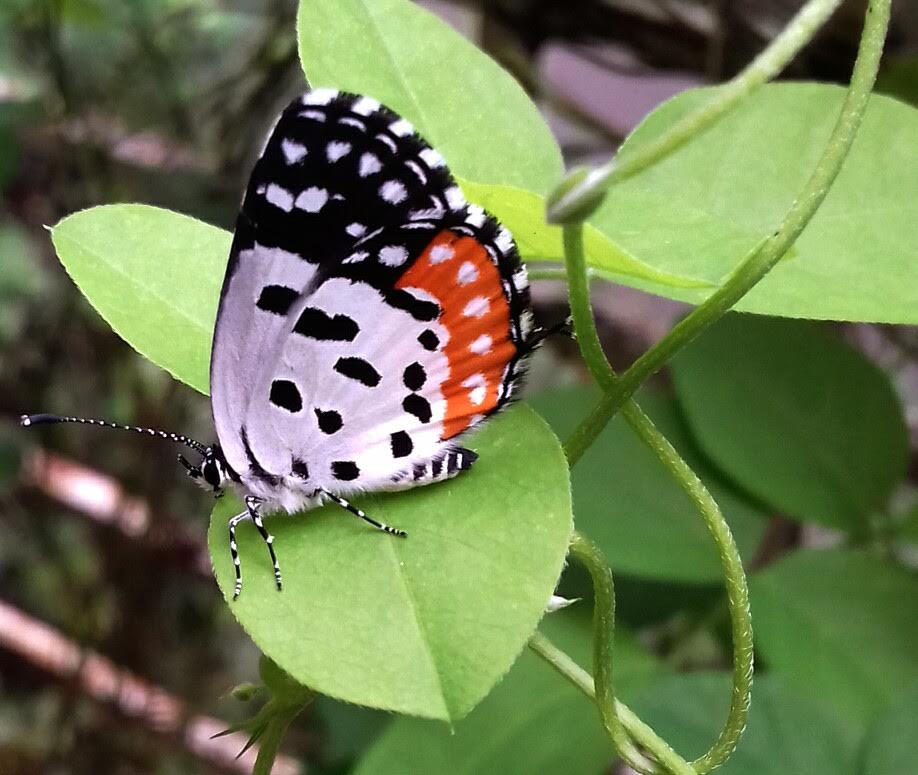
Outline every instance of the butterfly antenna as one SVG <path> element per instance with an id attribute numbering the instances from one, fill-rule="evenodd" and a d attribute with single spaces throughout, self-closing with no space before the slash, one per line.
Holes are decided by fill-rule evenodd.
<path id="1" fill-rule="evenodd" d="M 204 456 L 207 454 L 208 448 L 202 443 L 183 435 L 156 429 L 125 425 L 97 419 L 60 416 L 41 413 L 43 414 L 22 415 L 20 421 L 21 427 L 30 427 L 34 425 L 74 423 L 129 431 L 157 437 L 170 441 L 183 444 Z"/>

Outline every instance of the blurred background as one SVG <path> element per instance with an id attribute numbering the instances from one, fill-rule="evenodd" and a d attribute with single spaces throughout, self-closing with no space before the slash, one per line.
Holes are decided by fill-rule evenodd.
<path id="1" fill-rule="evenodd" d="M 260 139 L 281 107 L 304 86 L 296 50 L 294 0 L 4 0 L 0 6 L 0 773 L 214 773 L 251 771 L 251 757 L 235 760 L 240 741 L 209 736 L 252 711 L 227 692 L 241 682 L 256 680 L 258 653 L 234 621 L 213 583 L 203 542 L 211 501 L 187 482 L 169 445 L 71 426 L 25 433 L 17 426 L 20 413 L 46 410 L 172 429 L 209 441 L 213 435 L 208 401 L 135 354 L 88 306 L 57 261 L 45 226 L 82 207 L 133 200 L 168 207 L 229 229 Z M 828 763 L 855 762 L 855 744 L 894 697 L 894 685 L 918 679 L 914 581 L 918 520 L 912 504 L 918 424 L 918 336 L 911 328 L 861 325 L 764 324 L 725 323 L 716 352 L 694 348 L 674 372 L 661 373 L 643 395 L 645 405 L 720 496 L 751 569 L 762 575 L 763 619 L 796 628 L 799 639 L 831 638 L 856 613 L 834 597 L 831 567 L 823 574 L 830 624 L 801 611 L 798 620 L 779 620 L 788 600 L 820 584 L 779 570 L 810 547 L 854 546 L 893 579 L 865 603 L 865 611 L 905 605 L 894 618 L 865 625 L 867 667 L 846 663 L 877 695 L 864 709 L 856 686 L 820 705 L 824 692 L 779 637 L 768 636 L 762 658 L 762 706 L 787 720 L 783 731 L 763 720 L 750 728 L 751 750 L 787 750 L 787 735 L 806 737 L 808 754 L 768 763 L 765 757 L 730 766 L 732 772 L 848 772 Z M 644 114 L 679 90 L 731 77 L 779 31 L 799 6 L 795 0 L 440 0 L 423 3 L 505 65 L 543 108 L 570 165 L 604 161 Z M 618 574 L 625 693 L 679 745 L 702 747 L 717 728 L 728 692 L 729 641 L 715 558 L 696 515 L 623 426 L 613 425 L 574 476 L 577 523 L 602 544 Z M 737 422 L 756 423 L 721 395 L 722 426 L 707 420 L 705 375 L 747 367 L 748 342 L 801 337 L 841 355 L 909 425 L 906 472 L 892 462 L 891 503 L 843 530 L 757 488 L 715 451 Z M 295 722 L 277 772 L 348 773 L 361 759 L 364 772 L 402 771 L 385 751 L 439 732 L 322 699 Z M 613 365 L 622 369 L 667 331 L 684 306 L 599 282 L 594 287 L 599 326 Z M 561 434 L 570 430 L 591 400 L 575 346 L 561 340 L 539 351 L 528 388 L 532 401 Z M 785 77 L 845 83 L 856 51 L 864 5 L 851 1 L 788 69 Z M 879 90 L 918 104 L 918 3 L 897 2 Z M 597 725 L 577 751 L 563 738 L 539 771 L 615 772 Z M 552 625 L 587 665 L 589 600 Z M 501 686 L 503 692 L 554 692 L 557 680 L 545 666 L 521 666 L 531 672 Z M 564 316 L 564 285 L 543 281 L 534 288 L 538 314 L 549 322 Z M 562 591 L 589 598 L 587 580 L 571 571 Z M 842 418 L 835 455 L 853 454 Z M 498 771 L 498 760 L 464 767 L 463 772 Z M 884 647 L 904 660 L 883 672 Z M 546 718 L 533 734 L 550 734 L 557 719 Z"/>

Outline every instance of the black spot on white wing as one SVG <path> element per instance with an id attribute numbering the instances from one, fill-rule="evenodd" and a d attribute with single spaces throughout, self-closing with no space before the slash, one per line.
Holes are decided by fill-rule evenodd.
<path id="1" fill-rule="evenodd" d="M 394 458 L 400 458 L 409 456 L 413 450 L 413 443 L 408 433 L 404 431 L 399 431 L 391 434 L 390 439 L 391 450 Z"/>
<path id="2" fill-rule="evenodd" d="M 374 387 L 378 385 L 381 379 L 379 372 L 367 361 L 358 357 L 341 357 L 337 361 L 334 367 L 335 371 L 348 378 L 361 383 L 369 387 Z"/>
<path id="3" fill-rule="evenodd" d="M 309 479 L 309 470 L 306 461 L 294 457 L 292 465 L 292 473 L 302 479 Z"/>
<path id="4" fill-rule="evenodd" d="M 432 417 L 432 410 L 429 402 L 422 396 L 415 394 L 410 394 L 403 399 L 402 406 L 405 411 L 414 416 L 422 423 L 429 423 Z"/>
<path id="5" fill-rule="evenodd" d="M 297 298 L 299 294 L 295 289 L 280 285 L 266 285 L 262 290 L 258 299 L 257 305 L 261 310 L 282 316 L 286 314 L 290 307 Z"/>
<path id="6" fill-rule="evenodd" d="M 330 435 L 335 433 L 343 427 L 343 421 L 340 413 L 334 410 L 323 410 L 315 407 L 314 411 L 316 416 L 319 429 L 325 434 Z"/>
<path id="7" fill-rule="evenodd" d="M 418 321 L 431 321 L 437 319 L 441 311 L 439 305 L 435 302 L 419 298 L 408 291 L 403 289 L 393 289 L 386 294 L 385 301 L 391 306 L 406 312 Z"/>
<path id="8" fill-rule="evenodd" d="M 349 342 L 355 339 L 360 330 L 356 321 L 346 315 L 338 314 L 331 316 L 321 309 L 307 306 L 300 315 L 293 329 L 294 333 L 321 341 L 344 341 Z"/>
<path id="9" fill-rule="evenodd" d="M 403 381 L 406 387 L 413 391 L 418 391 L 424 386 L 427 376 L 425 369 L 419 362 L 414 362 L 404 369 L 403 376 Z"/>
<path id="10" fill-rule="evenodd" d="M 427 351 L 436 351 L 438 348 L 440 343 L 439 338 L 435 332 L 430 329 L 427 329 L 418 336 L 418 341 Z"/>
<path id="11" fill-rule="evenodd" d="M 337 479 L 343 481 L 353 481 L 360 477 L 360 471 L 357 465 L 352 461 L 334 461 L 331 465 L 332 475 Z"/>
<path id="12" fill-rule="evenodd" d="M 292 413 L 301 411 L 303 404 L 301 395 L 296 385 L 290 380 L 279 379 L 273 381 L 270 390 L 270 400 L 272 404 Z"/>

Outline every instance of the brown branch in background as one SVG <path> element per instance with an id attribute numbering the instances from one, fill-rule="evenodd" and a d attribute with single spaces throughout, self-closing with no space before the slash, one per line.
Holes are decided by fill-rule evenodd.
<path id="1" fill-rule="evenodd" d="M 244 775 L 251 773 L 258 753 L 256 745 L 237 758 L 247 740 L 246 734 L 234 733 L 216 739 L 212 736 L 230 726 L 225 722 L 211 717 L 188 715 L 184 704 L 180 699 L 118 667 L 106 658 L 92 651 L 84 650 L 56 630 L 0 600 L 0 646 L 16 654 L 30 663 L 62 680 L 75 682 L 85 694 L 97 701 L 111 705 L 126 717 L 142 723 L 151 730 L 177 739 L 186 750 L 203 761 L 227 771 Z M 272 770 L 273 775 L 299 775 L 302 767 L 294 760 L 279 754 Z"/>
<path id="2" fill-rule="evenodd" d="M 189 565 L 196 574 L 207 579 L 212 579 L 211 562 L 206 547 L 200 539 L 185 528 L 179 520 L 156 515 L 156 523 L 169 522 L 168 536 L 156 537 L 151 533 L 154 517 L 148 503 L 141 499 L 127 494 L 117 480 L 95 470 L 45 450 L 38 449 L 28 454 L 24 459 L 21 479 L 23 483 L 98 523 L 113 527 L 130 539 L 144 542 L 153 549 L 187 558 Z"/>

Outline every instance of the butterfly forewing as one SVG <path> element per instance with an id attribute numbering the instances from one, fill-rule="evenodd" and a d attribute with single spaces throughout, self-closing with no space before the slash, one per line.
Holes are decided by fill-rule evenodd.
<path id="1" fill-rule="evenodd" d="M 310 486 L 339 491 L 383 488 L 405 470 L 440 454 L 456 437 L 508 402 L 519 374 L 531 323 L 526 279 L 510 235 L 479 208 L 467 204 L 438 153 L 425 144 L 406 121 L 367 98 L 317 89 L 288 107 L 273 130 L 246 191 L 221 298 L 212 361 L 212 400 L 218 435 L 230 465 L 241 475 L 269 480 L 297 476 Z"/>

